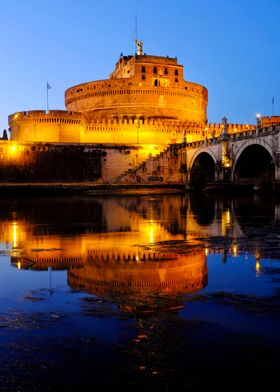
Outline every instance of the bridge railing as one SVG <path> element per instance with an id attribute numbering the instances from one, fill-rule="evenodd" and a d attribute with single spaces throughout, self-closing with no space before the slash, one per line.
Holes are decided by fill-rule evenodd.
<path id="1" fill-rule="evenodd" d="M 229 140 L 232 141 L 242 140 L 258 136 L 265 136 L 275 134 L 279 132 L 280 132 L 280 125 L 272 125 L 272 126 L 260 128 L 258 129 L 253 129 L 246 131 L 229 134 Z M 222 141 L 220 136 L 217 137 L 211 138 L 193 142 L 187 143 L 186 142 L 186 147 L 190 148 L 197 147 L 208 146 L 218 144 Z"/>

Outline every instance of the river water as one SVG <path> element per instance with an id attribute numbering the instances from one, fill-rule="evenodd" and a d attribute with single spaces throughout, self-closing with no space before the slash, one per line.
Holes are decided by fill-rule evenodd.
<path id="1" fill-rule="evenodd" d="M 268 387 L 277 381 L 280 350 L 280 202 L 271 197 L 245 197 L 232 199 L 214 196 L 163 195 L 155 194 L 138 196 L 105 196 L 0 200 L 0 343 L 1 347 L 0 366 L 1 391 L 30 391 L 83 390 L 89 381 L 91 388 L 107 387 L 127 391 L 145 390 L 152 391 L 186 390 L 191 391 L 263 386 Z"/>

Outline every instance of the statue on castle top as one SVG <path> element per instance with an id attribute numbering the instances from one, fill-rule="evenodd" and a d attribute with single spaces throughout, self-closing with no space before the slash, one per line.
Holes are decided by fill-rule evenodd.
<path id="1" fill-rule="evenodd" d="M 228 121 L 227 123 L 227 119 L 225 116 L 222 118 L 222 122 L 225 128 L 226 126 L 227 128 Z"/>
<path id="2" fill-rule="evenodd" d="M 228 130 L 228 125 L 227 118 L 225 116 L 222 118 L 222 122 L 223 126 L 221 137 L 223 138 L 227 138 L 226 139 L 229 137 Z"/>
<path id="3" fill-rule="evenodd" d="M 143 41 L 141 41 L 137 39 L 134 41 L 136 42 L 137 50 L 137 55 L 142 55 L 143 53 Z"/>

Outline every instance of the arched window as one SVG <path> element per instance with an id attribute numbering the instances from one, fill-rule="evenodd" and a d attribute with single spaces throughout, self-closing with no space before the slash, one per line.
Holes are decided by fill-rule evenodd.
<path id="1" fill-rule="evenodd" d="M 159 81 L 156 79 L 155 78 L 154 85 L 154 86 L 158 86 L 159 85 Z"/>

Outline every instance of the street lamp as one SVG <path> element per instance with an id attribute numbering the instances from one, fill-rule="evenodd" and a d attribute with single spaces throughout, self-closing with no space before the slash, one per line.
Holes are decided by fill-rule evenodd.
<path id="1" fill-rule="evenodd" d="M 256 116 L 257 128 L 259 129 L 261 126 L 261 117 L 260 113 L 257 113 Z"/>

